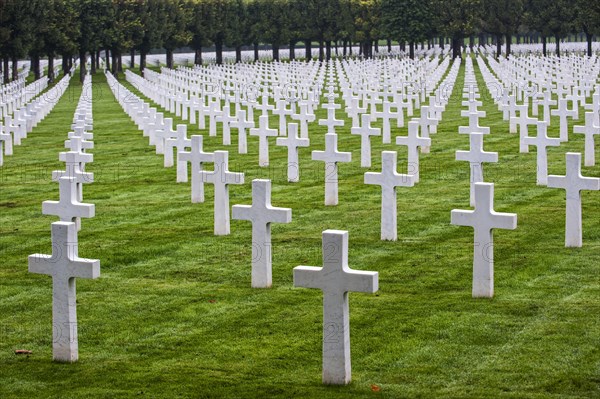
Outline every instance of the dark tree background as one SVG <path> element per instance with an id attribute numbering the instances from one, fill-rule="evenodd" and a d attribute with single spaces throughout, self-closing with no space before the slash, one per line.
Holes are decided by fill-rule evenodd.
<path id="1" fill-rule="evenodd" d="M 217 63 L 223 63 L 223 50 L 228 48 L 236 51 L 236 61 L 241 61 L 242 48 L 252 48 L 257 61 L 260 45 L 268 45 L 272 51 L 273 59 L 278 60 L 281 46 L 290 48 L 290 58 L 296 58 L 296 46 L 303 45 L 310 60 L 313 46 L 319 47 L 319 60 L 327 60 L 336 55 L 349 55 L 353 45 L 359 45 L 359 55 L 371 58 L 382 40 L 390 50 L 393 41 L 413 59 L 417 46 L 451 43 L 454 57 L 460 57 L 467 38 L 471 47 L 478 37 L 480 43 L 489 44 L 489 38 L 497 47 L 497 55 L 501 53 L 502 45 L 506 45 L 505 54 L 509 56 L 514 38 L 528 43 L 541 41 L 545 56 L 548 38 L 556 43 L 559 57 L 561 40 L 571 34 L 580 35 L 587 43 L 587 52 L 591 57 L 593 36 L 600 33 L 600 1 L 578 0 L 279 0 L 0 0 L 0 66 L 5 82 L 17 77 L 17 60 L 27 57 L 31 60 L 32 71 L 36 77 L 41 76 L 40 59 L 48 58 L 48 74 L 53 75 L 55 58 L 62 57 L 64 73 L 69 72 L 74 56 L 83 61 L 90 57 L 92 73 L 97 69 L 101 52 L 105 58 L 107 68 L 117 74 L 123 69 L 123 55 L 129 55 L 131 67 L 135 53 L 140 54 L 140 70 L 145 68 L 147 54 L 154 49 L 164 49 L 168 66 L 173 67 L 173 54 L 178 48 L 189 47 L 195 52 L 195 63 L 202 64 L 202 50 L 215 48 Z M 86 71 L 82 68 L 82 78 Z"/>

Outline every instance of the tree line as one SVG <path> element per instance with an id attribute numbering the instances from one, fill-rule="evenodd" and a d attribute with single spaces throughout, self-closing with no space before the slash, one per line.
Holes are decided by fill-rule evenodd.
<path id="1" fill-rule="evenodd" d="M 62 66 L 65 73 L 71 68 L 73 57 L 79 57 L 82 66 L 81 74 L 85 74 L 85 61 L 90 55 L 92 73 L 98 68 L 101 50 L 110 55 L 106 57 L 107 67 L 114 72 L 122 70 L 123 55 L 140 54 L 140 70 L 145 68 L 147 54 L 153 49 L 165 49 L 167 66 L 172 67 L 174 50 L 189 46 L 195 53 L 195 64 L 202 64 L 202 50 L 214 46 L 217 64 L 223 63 L 223 51 L 225 47 L 235 50 L 237 62 L 241 60 L 242 49 L 248 46 L 254 50 L 254 58 L 258 59 L 259 45 L 266 44 L 272 48 L 273 59 L 278 61 L 280 47 L 289 48 L 289 57 L 294 60 L 296 46 L 303 45 L 310 59 L 313 45 L 319 47 L 319 60 L 330 59 L 333 48 L 341 47 L 342 55 L 352 54 L 352 44 L 358 44 L 362 56 L 370 58 L 381 40 L 386 41 L 389 49 L 394 41 L 413 58 L 416 46 L 451 44 L 454 57 L 460 56 L 466 38 L 470 44 L 495 42 L 499 54 L 504 43 L 508 55 L 514 36 L 519 41 L 542 43 L 545 56 L 548 37 L 555 40 L 560 56 L 560 40 L 569 34 L 585 35 L 591 56 L 593 35 L 600 33 L 600 1 L 580 0 L 0 0 L 0 56 L 5 82 L 9 80 L 9 64 L 12 60 L 12 78 L 17 76 L 17 60 L 29 57 L 35 77 L 41 76 L 40 59 L 48 57 L 48 74 L 53 75 L 55 57 L 62 57 Z"/>

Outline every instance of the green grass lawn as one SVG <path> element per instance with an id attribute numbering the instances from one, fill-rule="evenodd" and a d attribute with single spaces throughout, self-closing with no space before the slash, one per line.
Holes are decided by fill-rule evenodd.
<path id="1" fill-rule="evenodd" d="M 519 155 L 518 136 L 510 133 L 479 78 L 487 118 L 480 124 L 491 127 L 492 135 L 485 137 L 485 150 L 499 152 L 499 163 L 484 165 L 486 180 L 495 183 L 495 210 L 518 213 L 518 229 L 495 231 L 495 299 L 471 299 L 473 230 L 450 225 L 451 209 L 469 209 L 469 164 L 454 161 L 456 149 L 468 149 L 468 136 L 456 133 L 468 120 L 460 117 L 464 65 L 429 154 L 421 155 L 421 181 L 414 188 L 398 188 L 398 242 L 380 242 L 380 188 L 362 184 L 366 169 L 360 168 L 360 137 L 350 134 L 350 121 L 339 131 L 339 150 L 352 150 L 353 163 L 340 165 L 339 207 L 324 207 L 324 163 L 311 161 L 310 150 L 323 149 L 325 126 L 310 125 L 311 148 L 300 148 L 301 183 L 289 184 L 286 178 L 287 149 L 270 140 L 271 167 L 258 168 L 258 139 L 249 136 L 249 155 L 238 155 L 235 133 L 230 151 L 230 171 L 245 172 L 246 185 L 230 187 L 230 204 L 251 204 L 251 179 L 270 178 L 273 182 L 272 205 L 293 208 L 293 223 L 273 225 L 273 289 L 250 289 L 251 223 L 232 220 L 230 236 L 213 237 L 213 187 L 206 184 L 206 203 L 191 205 L 189 184 L 176 183 L 176 170 L 163 168 L 163 161 L 116 102 L 102 74 L 94 75 L 94 163 L 87 166 L 97 180 L 84 188 L 84 202 L 96 203 L 96 218 L 83 220 L 79 240 L 79 256 L 101 259 L 101 277 L 97 280 L 78 280 L 79 362 L 73 365 L 52 363 L 51 284 L 49 277 L 27 273 L 27 256 L 33 253 L 51 253 L 50 224 L 57 218 L 41 215 L 41 202 L 58 199 L 58 185 L 51 181 L 51 170 L 64 168 L 58 160 L 82 89 L 76 78 L 56 108 L 5 161 L 0 173 L 0 398 L 205 398 L 278 397 L 497 398 L 600 397 L 600 192 L 583 192 L 584 248 L 564 249 L 565 191 L 535 185 L 535 151 Z M 322 292 L 292 286 L 292 268 L 298 265 L 321 266 L 321 232 L 326 229 L 349 230 L 351 268 L 379 272 L 380 288 L 378 294 L 350 294 L 353 383 L 345 388 L 321 385 Z M 550 174 L 564 174 L 564 152 L 583 152 L 583 135 L 572 135 L 570 142 L 549 150 Z M 388 146 L 373 138 L 373 171 L 379 171 L 381 150 L 399 151 L 399 171 L 406 173 L 406 147 Z M 220 136 L 214 139 L 190 125 L 190 134 L 204 134 L 207 150 L 223 149 Z M 583 168 L 584 175 L 600 177 L 600 167 Z M 558 137 L 558 119 L 553 118 L 549 133 Z M 31 356 L 15 356 L 15 349 L 30 349 Z M 393 130 L 393 136 L 407 133 L 405 128 Z"/>

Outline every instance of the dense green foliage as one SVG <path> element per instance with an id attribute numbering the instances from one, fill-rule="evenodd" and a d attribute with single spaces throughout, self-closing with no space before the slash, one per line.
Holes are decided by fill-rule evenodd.
<path id="1" fill-rule="evenodd" d="M 294 46 L 301 41 L 309 51 L 313 42 L 318 42 L 320 60 L 331 57 L 332 43 L 343 44 L 345 55 L 347 44 L 358 43 L 364 56 L 370 57 L 379 40 L 397 41 L 402 46 L 409 44 L 412 57 L 415 44 L 450 38 L 454 49 L 454 56 L 458 56 L 465 37 L 481 34 L 491 35 L 499 46 L 505 39 L 508 55 L 513 35 L 533 35 L 545 44 L 548 36 L 557 41 L 569 33 L 586 34 L 590 55 L 593 36 L 600 30 L 600 2 L 555 0 L 251 0 L 0 0 L 0 55 L 6 68 L 8 61 L 28 56 L 33 60 L 33 72 L 39 77 L 39 58 L 62 55 L 65 61 L 74 55 L 83 58 L 92 54 L 92 70 L 96 69 L 99 50 L 108 50 L 112 55 L 108 62 L 114 73 L 121 70 L 122 54 L 138 50 L 142 58 L 141 69 L 145 68 L 145 57 L 153 48 L 164 48 L 167 54 L 167 65 L 172 66 L 174 49 L 189 46 L 196 52 L 196 63 L 202 63 L 202 47 L 214 46 L 217 53 L 217 63 L 221 63 L 224 45 L 235 49 L 239 62 L 242 46 L 254 46 L 257 59 L 259 43 L 268 44 L 273 48 L 273 58 L 278 59 L 280 46 L 290 46 L 290 58 L 294 58 Z M 4 70 L 5 82 L 9 77 L 9 70 Z"/>

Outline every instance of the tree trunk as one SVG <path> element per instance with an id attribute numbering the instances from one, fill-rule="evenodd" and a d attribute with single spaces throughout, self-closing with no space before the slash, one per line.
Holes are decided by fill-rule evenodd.
<path id="1" fill-rule="evenodd" d="M 379 45 L 378 47 L 379 40 L 377 39 L 373 41 L 375 42 L 374 43 L 375 53 L 378 53 L 379 51 Z"/>
<path id="2" fill-rule="evenodd" d="M 324 59 L 324 45 L 323 40 L 319 40 L 319 61 L 323 61 Z"/>
<path id="3" fill-rule="evenodd" d="M 96 53 L 92 52 L 89 54 L 91 55 L 90 60 L 91 58 L 91 73 L 94 74 L 96 73 L 97 67 L 95 54 Z"/>
<path id="4" fill-rule="evenodd" d="M 472 50 L 475 44 L 475 37 L 474 35 L 470 35 L 469 38 L 469 46 L 471 50 Z"/>
<path id="5" fill-rule="evenodd" d="M 130 68 L 133 69 L 134 69 L 135 65 L 135 50 L 133 47 L 130 51 Z"/>
<path id="6" fill-rule="evenodd" d="M 452 40 L 452 44 L 453 58 L 462 58 L 462 49 L 461 45 L 462 37 L 458 36 L 460 37 L 453 37 Z"/>
<path id="7" fill-rule="evenodd" d="M 221 41 L 216 41 L 215 44 L 216 57 L 216 61 L 217 65 L 222 65 L 223 63 L 223 45 Z"/>
<path id="8" fill-rule="evenodd" d="M 291 60 L 295 60 L 295 47 L 296 43 L 294 40 L 290 40 L 289 47 L 289 59 Z"/>
<path id="9" fill-rule="evenodd" d="M 326 44 L 326 59 L 328 62 L 331 58 L 331 41 L 327 41 Z"/>
<path id="10" fill-rule="evenodd" d="M 337 39 L 335 42 L 334 40 L 335 55 L 338 56 L 339 56 L 338 50 L 338 46 L 339 44 Z"/>
<path id="11" fill-rule="evenodd" d="M 415 43 L 411 41 L 409 44 L 409 57 L 410 59 L 414 59 L 415 57 Z"/>
<path id="12" fill-rule="evenodd" d="M 313 60 L 312 59 L 312 43 L 310 40 L 306 40 L 305 43 L 305 57 L 307 61 Z"/>
<path id="13" fill-rule="evenodd" d="M 14 81 L 18 79 L 18 60 L 16 56 L 13 56 L 12 59 L 12 80 Z"/>
<path id="14" fill-rule="evenodd" d="M 140 73 L 142 73 L 146 66 L 146 57 L 147 53 L 146 50 L 142 49 L 140 52 L 140 69 L 139 67 Z"/>
<path id="15" fill-rule="evenodd" d="M 544 36 L 542 36 L 542 41 L 543 55 L 544 57 L 547 56 L 547 38 Z"/>
<path id="16" fill-rule="evenodd" d="M 500 35 L 496 36 L 496 58 L 498 58 L 501 56 L 502 52 L 502 41 Z"/>
<path id="17" fill-rule="evenodd" d="M 259 46 L 258 42 L 254 42 L 256 43 L 253 43 L 254 57 L 254 61 L 257 62 L 259 61 Z"/>
<path id="18" fill-rule="evenodd" d="M 560 57 L 560 37 L 557 35 L 555 35 L 556 45 L 556 53 L 557 57 Z"/>
<path id="19" fill-rule="evenodd" d="M 512 36 L 511 34 L 507 34 L 506 37 L 506 56 L 507 58 L 510 56 L 511 52 Z"/>
<path id="20" fill-rule="evenodd" d="M 65 54 L 63 54 L 62 57 L 62 62 L 61 66 L 63 73 L 63 75 L 66 75 L 68 72 L 68 56 Z"/>
<path id="21" fill-rule="evenodd" d="M 54 81 L 54 56 L 53 54 L 49 54 L 48 57 L 48 73 L 49 83 L 53 83 Z"/>
<path id="22" fill-rule="evenodd" d="M 592 39 L 593 37 L 591 33 L 585 32 L 586 39 L 587 43 L 587 56 L 590 57 L 592 56 Z"/>
<path id="23" fill-rule="evenodd" d="M 347 40 L 343 40 L 342 42 L 343 48 L 343 53 L 342 53 L 345 58 L 347 54 Z"/>
<path id="24" fill-rule="evenodd" d="M 195 50 L 194 63 L 196 65 L 202 65 L 203 61 L 202 56 L 202 49 L 201 47 Z"/>
<path id="25" fill-rule="evenodd" d="M 400 48 L 402 52 L 406 52 L 406 44 L 403 40 L 400 44 Z"/>
<path id="26" fill-rule="evenodd" d="M 99 50 L 95 52 L 96 64 L 97 68 L 100 68 L 100 52 Z"/>
<path id="27" fill-rule="evenodd" d="M 7 56 L 6 55 L 3 59 L 3 75 L 4 83 L 8 83 L 9 81 L 9 57 Z"/>
<path id="28" fill-rule="evenodd" d="M 118 78 L 118 66 L 117 55 L 115 51 L 113 50 L 111 50 L 112 64 L 112 70 L 111 70 L 113 75 Z"/>
<path id="29" fill-rule="evenodd" d="M 31 58 L 31 68 L 33 71 L 35 79 L 36 80 L 40 79 L 41 75 L 40 61 L 40 57 L 38 54 L 34 54 Z"/>
<path id="30" fill-rule="evenodd" d="M 241 63 L 242 61 L 242 50 L 240 45 L 239 45 L 235 47 L 236 59 L 236 63 Z"/>
<path id="31" fill-rule="evenodd" d="M 170 69 L 174 68 L 173 67 L 173 50 L 171 49 L 166 49 L 166 67 Z"/>
<path id="32" fill-rule="evenodd" d="M 389 54 L 392 50 L 392 41 L 389 39 L 387 39 L 387 50 Z"/>
<path id="33" fill-rule="evenodd" d="M 272 57 L 274 61 L 279 61 L 279 48 L 280 48 L 279 44 L 275 43 L 273 43 L 272 46 Z"/>
<path id="34" fill-rule="evenodd" d="M 444 47 L 444 38 L 445 37 L 441 36 L 439 38 L 439 47 L 442 48 Z"/>
<path id="35" fill-rule="evenodd" d="M 105 56 L 106 68 L 108 71 L 112 71 L 111 70 L 110 53 L 108 49 L 105 50 Z"/>
<path id="36" fill-rule="evenodd" d="M 117 59 L 118 63 L 118 72 L 121 73 L 123 72 L 122 59 L 122 55 L 121 51 L 118 51 L 118 55 Z"/>
<path id="37" fill-rule="evenodd" d="M 83 83 L 85 78 L 86 72 L 86 52 L 80 50 L 79 54 L 80 70 L 80 82 Z"/>

